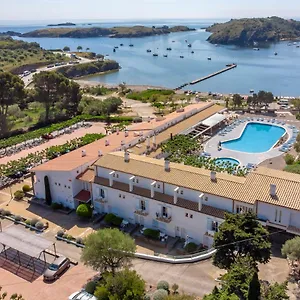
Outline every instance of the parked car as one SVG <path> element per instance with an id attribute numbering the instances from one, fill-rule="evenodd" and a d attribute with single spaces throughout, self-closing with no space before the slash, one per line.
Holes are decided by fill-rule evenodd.
<path id="1" fill-rule="evenodd" d="M 31 69 L 31 71 L 29 72 L 33 73 L 37 72 L 37 69 Z"/>
<path id="2" fill-rule="evenodd" d="M 80 290 L 82 291 L 78 291 L 70 295 L 68 299 L 71 300 L 97 300 L 97 298 L 91 294 L 90 294 L 84 290 Z"/>
<path id="3" fill-rule="evenodd" d="M 56 258 L 52 264 L 50 264 L 44 274 L 44 280 L 48 281 L 52 280 L 56 280 L 70 265 L 70 260 L 67 258 L 63 256 L 59 256 L 61 257 Z"/>
<path id="4" fill-rule="evenodd" d="M 47 65 L 47 68 L 53 68 L 54 66 L 54 64 L 49 64 L 51 65 Z"/>

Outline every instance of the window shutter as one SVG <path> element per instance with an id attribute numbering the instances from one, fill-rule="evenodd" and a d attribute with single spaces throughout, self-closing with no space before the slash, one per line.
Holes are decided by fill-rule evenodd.
<path id="1" fill-rule="evenodd" d="M 212 221 L 214 221 L 210 218 L 207 218 L 207 230 L 212 230 Z"/>

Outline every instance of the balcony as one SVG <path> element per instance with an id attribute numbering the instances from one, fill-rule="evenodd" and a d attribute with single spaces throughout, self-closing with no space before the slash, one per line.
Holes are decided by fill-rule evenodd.
<path id="1" fill-rule="evenodd" d="M 156 220 L 160 222 L 169 223 L 172 221 L 172 217 L 170 216 L 164 216 L 157 214 L 156 216 Z"/>
<path id="2" fill-rule="evenodd" d="M 108 202 L 108 200 L 104 198 L 100 198 L 96 199 L 93 201 L 99 203 L 104 204 Z"/>
<path id="3" fill-rule="evenodd" d="M 149 214 L 147 211 L 140 209 L 137 210 L 136 209 L 134 213 L 138 215 L 144 216 L 148 216 Z"/>

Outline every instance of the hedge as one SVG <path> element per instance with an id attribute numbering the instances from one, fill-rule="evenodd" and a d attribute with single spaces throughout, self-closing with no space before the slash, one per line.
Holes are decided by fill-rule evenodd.
<path id="1" fill-rule="evenodd" d="M 117 216 L 112 213 L 110 213 L 105 216 L 104 220 L 107 224 L 111 225 L 111 224 L 116 226 L 120 226 L 123 220 L 123 218 Z"/>
<path id="2" fill-rule="evenodd" d="M 18 190 L 14 193 L 14 197 L 16 200 L 20 200 L 23 199 L 25 195 L 23 191 L 19 190 Z"/>
<path id="3" fill-rule="evenodd" d="M 198 249 L 198 245 L 192 242 L 191 242 L 187 244 L 184 249 L 189 253 L 197 252 L 195 251 Z"/>
<path id="4" fill-rule="evenodd" d="M 144 235 L 145 236 L 149 238 L 156 239 L 154 240 L 159 240 L 160 238 L 160 231 L 158 230 L 156 230 L 148 228 L 146 229 L 145 229 L 143 233 Z"/>

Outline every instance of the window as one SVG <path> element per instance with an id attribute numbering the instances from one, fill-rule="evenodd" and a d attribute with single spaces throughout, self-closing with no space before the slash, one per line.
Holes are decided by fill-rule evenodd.
<path id="1" fill-rule="evenodd" d="M 56 185 L 57 185 L 56 181 L 55 184 Z"/>
<path id="2" fill-rule="evenodd" d="M 218 222 L 214 221 L 212 221 L 212 231 L 218 232 L 218 224 L 219 226 Z"/>
<path id="3" fill-rule="evenodd" d="M 64 185 L 65 188 L 68 186 Z"/>
<path id="4" fill-rule="evenodd" d="M 139 183 L 139 179 L 136 179 L 136 183 Z"/>
<path id="5" fill-rule="evenodd" d="M 123 197 L 121 196 L 123 195 L 119 194 L 119 198 Z"/>
<path id="6" fill-rule="evenodd" d="M 183 190 L 182 191 L 181 189 L 180 194 L 183 195 Z"/>
<path id="7" fill-rule="evenodd" d="M 105 192 L 101 187 L 100 192 L 100 194 L 99 194 L 101 198 L 105 198 Z"/>
<path id="8" fill-rule="evenodd" d="M 252 212 L 253 210 L 254 209 L 245 206 L 239 205 L 237 205 L 236 208 L 236 213 L 243 213 Z"/>
<path id="9" fill-rule="evenodd" d="M 119 174 L 116 174 L 116 178 L 119 178 Z"/>
<path id="10" fill-rule="evenodd" d="M 186 212 L 185 217 L 188 217 L 190 215 L 187 213 Z"/>
<path id="11" fill-rule="evenodd" d="M 146 205 L 145 200 L 141 200 L 140 203 L 140 209 L 143 211 L 147 210 L 146 209 Z"/>
<path id="12" fill-rule="evenodd" d="M 163 206 L 162 209 L 162 216 L 164 217 L 168 217 L 167 208 L 168 207 Z"/>
<path id="13" fill-rule="evenodd" d="M 281 223 L 282 215 L 282 211 L 280 209 L 279 214 L 279 223 Z"/>
<path id="14" fill-rule="evenodd" d="M 207 201 L 208 201 L 208 197 L 205 197 L 204 200 Z"/>
<path id="15" fill-rule="evenodd" d="M 190 214 L 190 218 L 193 219 L 193 214 Z"/>
<path id="16" fill-rule="evenodd" d="M 277 215 L 278 213 L 276 208 L 275 213 L 275 222 L 277 222 Z"/>
<path id="17" fill-rule="evenodd" d="M 79 170 L 77 170 L 77 175 L 79 172 Z"/>
<path id="18" fill-rule="evenodd" d="M 123 195 L 123 199 L 125 199 L 125 195 Z"/>
<path id="19" fill-rule="evenodd" d="M 70 189 L 70 186 L 68 186 L 68 189 Z"/>
<path id="20" fill-rule="evenodd" d="M 58 185 L 61 186 L 60 182 Z"/>
<path id="21" fill-rule="evenodd" d="M 160 184 L 158 184 L 157 188 L 160 188 Z"/>

